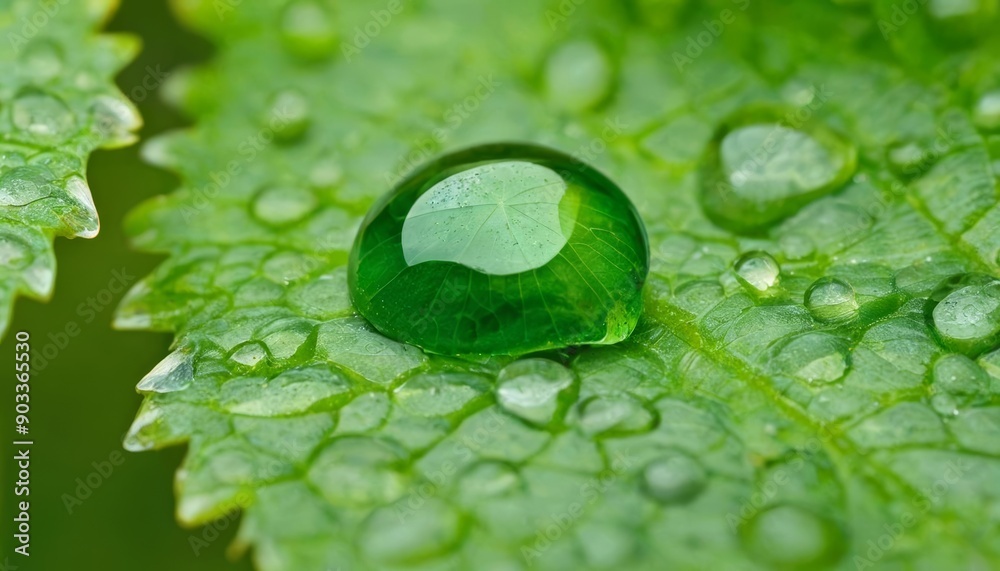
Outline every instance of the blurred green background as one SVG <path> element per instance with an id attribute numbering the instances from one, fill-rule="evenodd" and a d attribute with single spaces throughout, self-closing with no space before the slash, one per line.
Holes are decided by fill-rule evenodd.
<path id="1" fill-rule="evenodd" d="M 200 539 L 202 530 L 181 529 L 174 520 L 173 473 L 183 458 L 184 448 L 136 454 L 123 451 L 121 440 L 141 402 L 133 387 L 167 352 L 170 335 L 114 331 L 109 324 L 122 293 L 105 306 L 98 299 L 117 271 L 133 276 L 132 283 L 151 271 L 160 259 L 129 250 L 121 225 L 129 209 L 150 196 L 169 192 L 178 184 L 174 176 L 142 163 L 137 145 L 125 149 L 96 152 L 89 162 L 88 179 L 101 216 L 102 232 L 93 240 L 57 240 L 58 273 L 54 298 L 47 305 L 22 299 L 17 303 L 11 329 L 0 346 L 5 380 L 1 418 L 5 436 L 2 440 L 3 528 L 0 569 L 38 570 L 91 569 L 112 570 L 251 569 L 247 556 L 234 561 L 226 555 L 238 525 L 234 522 L 197 555 L 188 540 L 193 533 Z M 31 399 L 31 535 L 30 558 L 12 557 L 13 522 L 8 519 L 14 501 L 10 428 L 13 423 L 14 332 L 29 330 L 35 352 L 49 344 L 49 334 L 61 332 L 72 321 L 82 330 L 43 370 L 33 373 Z M 141 54 L 116 78 L 123 93 L 130 94 L 149 74 L 148 67 L 168 72 L 210 58 L 211 44 L 179 26 L 163 0 L 124 0 L 106 29 L 139 36 L 144 44 Z M 144 117 L 141 139 L 185 125 L 187 121 L 160 100 L 159 87 L 135 101 Z M 88 478 L 101 484 L 69 512 L 63 495 L 73 497 Z M 96 319 L 77 308 L 89 298 L 95 298 Z M 111 459 L 120 461 L 105 479 L 94 465 L 107 469 Z"/>

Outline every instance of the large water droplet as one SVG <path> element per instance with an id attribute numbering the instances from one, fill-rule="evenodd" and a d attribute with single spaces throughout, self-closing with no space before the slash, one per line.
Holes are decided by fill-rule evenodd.
<path id="1" fill-rule="evenodd" d="M 642 487 L 647 494 L 660 503 L 669 504 L 683 504 L 691 501 L 699 495 L 705 487 L 707 482 L 707 474 L 701 464 L 696 460 L 682 453 L 676 453 L 652 461 L 642 471 Z"/>
<path id="2" fill-rule="evenodd" d="M 555 362 L 545 359 L 532 358 L 516 361 L 500 371 L 497 380 L 497 401 L 506 411 L 532 423 L 544 425 L 549 423 L 559 406 L 559 395 L 573 385 L 573 375 L 570 370 Z"/>
<path id="3" fill-rule="evenodd" d="M 744 545 L 756 558 L 773 565 L 795 568 L 814 568 L 837 559 L 842 551 L 842 533 L 834 523 L 802 508 L 788 505 L 779 505 L 756 514 L 741 530 Z"/>
<path id="4" fill-rule="evenodd" d="M 464 355 L 516 355 L 581 344 L 611 344 L 625 339 L 635 327 L 641 310 L 641 289 L 649 268 L 648 244 L 644 227 L 630 201 L 611 181 L 567 155 L 539 147 L 520 145 L 487 145 L 444 156 L 419 170 L 373 207 L 354 242 L 349 269 L 351 298 L 360 313 L 385 335 L 437 353 Z"/>
<path id="5" fill-rule="evenodd" d="M 822 322 L 833 323 L 850 321 L 858 317 L 859 306 L 854 289 L 847 283 L 836 278 L 824 277 L 814 282 L 805 292 L 804 301 L 806 307 L 814 318 Z"/>
<path id="6" fill-rule="evenodd" d="M 97 236 L 100 230 L 100 223 L 96 207 L 92 195 L 91 190 L 85 180 L 75 175 L 66 181 L 66 193 L 76 201 L 78 209 L 73 225 L 76 237 L 89 239 Z"/>
<path id="7" fill-rule="evenodd" d="M 934 329 L 944 344 L 954 350 L 973 356 L 977 355 L 996 346 L 1000 332 L 1000 280 L 987 275 L 971 274 L 952 281 L 931 296 L 931 319 Z"/>
<path id="8" fill-rule="evenodd" d="M 76 121 L 72 113 L 65 103 L 56 97 L 37 90 L 26 90 L 19 95 L 12 104 L 11 112 L 13 125 L 23 134 L 42 143 L 49 143 L 59 141 L 70 135 L 76 126 Z"/>
<path id="9" fill-rule="evenodd" d="M 754 231 L 793 214 L 810 202 L 837 189 L 849 179 L 856 167 L 856 151 L 850 143 L 820 123 L 808 123 L 796 129 L 785 125 L 801 123 L 784 120 L 781 112 L 773 110 L 747 110 L 722 125 L 709 149 L 702 170 L 702 203 L 706 213 L 714 222 L 734 231 Z"/>
<path id="10" fill-rule="evenodd" d="M 571 111 L 577 112 L 594 107 L 607 98 L 614 81 L 614 68 L 606 52 L 593 40 L 576 40 L 564 44 L 555 49 L 546 62 L 544 73 L 544 86 L 547 97 L 552 104 Z"/>
<path id="11" fill-rule="evenodd" d="M 327 9 L 320 3 L 310 0 L 298 0 L 291 3 L 287 6 L 281 18 L 281 36 L 284 44 L 289 51 L 295 55 L 304 59 L 311 60 L 323 59 L 331 54 L 337 44 L 337 34 L 332 22 L 332 18 Z"/>
<path id="12" fill-rule="evenodd" d="M 652 428 L 655 420 L 654 416 L 636 398 L 626 395 L 592 397 L 580 403 L 576 423 L 579 429 L 586 434 L 590 435 L 621 436 L 643 432 Z"/>
<path id="13" fill-rule="evenodd" d="M 751 251 L 740 257 L 734 265 L 737 277 L 746 286 L 758 292 L 764 292 L 778 284 L 780 273 L 780 267 L 777 261 L 768 253 L 761 251 Z"/>
<path id="14" fill-rule="evenodd" d="M 1000 130 L 1000 90 L 994 90 L 986 93 L 981 96 L 974 107 L 973 114 L 973 119 L 977 127 L 984 130 L 991 131 Z"/>
<path id="15" fill-rule="evenodd" d="M 278 227 L 292 224 L 301 220 L 315 209 L 317 201 L 314 195 L 309 191 L 301 188 L 280 186 L 272 187 L 268 186 L 258 192 L 252 203 L 252 212 L 255 218 L 268 225 Z"/>

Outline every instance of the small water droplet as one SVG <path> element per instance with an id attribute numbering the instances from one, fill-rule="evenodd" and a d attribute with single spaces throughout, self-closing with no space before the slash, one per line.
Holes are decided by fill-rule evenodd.
<path id="1" fill-rule="evenodd" d="M 977 274 L 969 274 L 950 281 L 931 296 L 930 311 L 931 321 L 935 331 L 945 345 L 954 350 L 971 356 L 975 356 L 996 346 L 1000 332 L 1000 280 L 987 275 Z"/>
<path id="2" fill-rule="evenodd" d="M 775 356 L 771 363 L 772 369 L 779 374 L 788 375 L 805 382 L 814 382 L 831 383 L 843 377 L 849 367 L 849 343 L 844 339 L 824 332 L 807 332 L 779 343 L 775 349 Z"/>
<path id="3" fill-rule="evenodd" d="M 499 405 L 508 412 L 530 422 L 542 425 L 549 424 L 559 405 L 559 395 L 573 385 L 573 375 L 570 370 L 551 360 L 536 358 L 517 360 L 500 371 L 497 380 L 497 397 Z"/>
<path id="4" fill-rule="evenodd" d="M 929 149 L 925 145 L 912 141 L 889 146 L 886 152 L 886 158 L 889 166 L 896 175 L 907 180 L 911 179 L 927 171 L 930 167 L 940 157 L 940 152 L 935 152 Z"/>
<path id="5" fill-rule="evenodd" d="M 737 276 L 743 284 L 759 292 L 763 292 L 778 284 L 780 273 L 780 264 L 769 254 L 762 251 L 749 251 L 739 258 L 734 265 Z"/>
<path id="6" fill-rule="evenodd" d="M 595 107 L 607 98 L 614 82 L 614 68 L 605 50 L 597 42 L 587 39 L 581 39 L 559 45 L 549 56 L 544 68 L 544 85 L 546 96 L 552 104 L 567 110 L 577 112 Z"/>
<path id="7" fill-rule="evenodd" d="M 517 471 L 509 464 L 497 461 L 482 461 L 469 468 L 459 479 L 458 488 L 459 497 L 465 505 L 474 505 L 480 503 L 483 499 L 502 496 L 515 489 L 521 484 L 521 479 Z"/>
<path id="8" fill-rule="evenodd" d="M 973 114 L 973 120 L 978 128 L 989 131 L 993 131 L 1000 130 L 1000 89 L 986 92 L 981 96 L 974 107 Z"/>
<path id="9" fill-rule="evenodd" d="M 252 204 L 252 212 L 255 218 L 268 225 L 278 227 L 292 224 L 301 220 L 314 210 L 317 204 L 315 196 L 307 190 L 295 187 L 275 186 L 277 187 L 267 187 L 259 191 Z"/>
<path id="10" fill-rule="evenodd" d="M 805 292 L 804 301 L 806 307 L 814 318 L 822 322 L 830 323 L 851 321 L 858 317 L 859 307 L 854 289 L 848 283 L 836 278 L 824 277 L 815 281 Z"/>
<path id="11" fill-rule="evenodd" d="M 619 436 L 639 433 L 651 429 L 655 420 L 652 414 L 636 398 L 626 395 L 592 397 L 579 404 L 577 427 L 586 434 L 591 435 Z"/>
<path id="12" fill-rule="evenodd" d="M 394 391 L 393 396 L 397 405 L 414 415 L 432 417 L 439 417 L 460 411 L 469 403 L 489 390 L 488 381 L 475 375 L 457 373 L 419 374 L 408 380 Z"/>
<path id="13" fill-rule="evenodd" d="M 82 212 L 77 218 L 74 225 L 76 237 L 89 239 L 97 236 L 100 230 L 100 222 L 91 191 L 85 180 L 75 175 L 66 181 L 66 190 L 69 196 L 75 199 Z"/>
<path id="14" fill-rule="evenodd" d="M 232 361 L 248 368 L 253 368 L 266 359 L 267 353 L 263 345 L 258 342 L 253 341 L 242 344 L 234 349 L 230 356 Z"/>
<path id="15" fill-rule="evenodd" d="M 843 534 L 834 523 L 800 507 L 788 505 L 779 505 L 756 514 L 741 530 L 741 538 L 746 549 L 759 560 L 778 566 L 800 568 L 818 567 L 825 563 L 831 562 L 840 556 L 843 548 L 842 539 Z"/>
<path id="16" fill-rule="evenodd" d="M 129 145 L 138 140 L 138 135 L 134 132 L 142 126 L 142 120 L 134 106 L 125 98 L 102 95 L 97 97 L 91 108 L 94 125 L 97 134 L 102 140 L 102 146 L 106 148 L 116 148 Z"/>
<path id="17" fill-rule="evenodd" d="M 177 350 L 170 354 L 155 366 L 137 385 L 137 389 L 141 392 L 167 393 L 179 391 L 189 386 L 194 376 L 194 371 L 191 352 L 182 350 Z"/>
<path id="18" fill-rule="evenodd" d="M 326 58 L 332 53 L 337 43 L 337 34 L 332 21 L 332 17 L 325 6 L 312 0 L 299 0 L 291 3 L 286 7 L 281 18 L 281 38 L 286 48 L 295 56 L 308 60 L 317 60 Z"/>
<path id="19" fill-rule="evenodd" d="M 762 110 L 745 110 L 726 122 L 716 135 L 703 164 L 701 178 L 701 201 L 707 216 L 719 225 L 736 232 L 753 232 L 793 214 L 810 202 L 837 189 L 850 179 L 856 167 L 856 150 L 848 141 L 819 123 L 812 123 L 793 129 L 782 116 L 794 116 L 794 111 Z"/>
<path id="20" fill-rule="evenodd" d="M 70 135 L 76 126 L 76 121 L 72 113 L 63 101 L 56 97 L 37 90 L 26 90 L 19 95 L 12 104 L 11 110 L 13 126 L 25 135 L 39 142 L 46 143 L 60 141 Z"/>
<path id="21" fill-rule="evenodd" d="M 408 508 L 405 503 L 394 507 L 388 507 L 375 511 L 362 527 L 358 543 L 361 551 L 368 559 L 383 564 L 404 564 L 408 562 L 425 560 L 446 551 L 457 542 L 461 534 L 461 517 L 455 509 L 441 499 L 431 498 L 417 509 Z M 407 517 L 400 517 L 405 513 Z"/>
<path id="22" fill-rule="evenodd" d="M 698 461 L 682 453 L 677 453 L 651 461 L 644 469 L 642 475 L 642 487 L 647 494 L 660 503 L 669 504 L 683 504 L 692 501 L 703 491 L 707 483 L 707 475 L 705 470 Z"/>
<path id="23" fill-rule="evenodd" d="M 279 142 L 289 142 L 295 140 L 304 134 L 310 123 L 310 113 L 309 102 L 303 94 L 296 90 L 286 89 L 279 92 L 272 96 L 267 114 L 262 119 L 263 126 L 272 130 Z"/>
<path id="24" fill-rule="evenodd" d="M 29 266 L 32 262 L 34 258 L 30 246 L 19 239 L 9 235 L 4 234 L 0 234 L 0 266 L 14 270 L 21 270 Z"/>
<path id="25" fill-rule="evenodd" d="M 23 59 L 24 63 L 23 69 L 25 73 L 37 82 L 46 82 L 59 75 L 63 67 L 63 55 L 61 49 L 55 44 L 48 40 L 39 38 L 31 41 L 24 49 Z"/>
<path id="26" fill-rule="evenodd" d="M 0 179 L 0 206 L 23 206 L 52 195 L 57 188 L 50 183 L 51 178 L 48 172 L 41 167 L 35 166 L 25 166 L 8 170 Z"/>

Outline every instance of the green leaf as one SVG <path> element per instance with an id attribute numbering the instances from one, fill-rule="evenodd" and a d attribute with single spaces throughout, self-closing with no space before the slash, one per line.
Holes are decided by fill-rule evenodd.
<path id="1" fill-rule="evenodd" d="M 6 44 L 0 51 L 0 243 L 0 334 L 6 331 L 15 298 L 18 294 L 45 301 L 52 295 L 55 275 L 55 260 L 52 241 L 55 236 L 94 238 L 100 226 L 94 201 L 86 181 L 86 161 L 93 149 L 125 146 L 135 140 L 133 132 L 142 124 L 136 109 L 115 87 L 112 76 L 137 53 L 139 42 L 133 37 L 106 34 L 97 36 L 94 31 L 112 11 L 115 2 L 36 2 L 28 0 L 5 1 L 0 16 L 0 33 Z"/>
<path id="2" fill-rule="evenodd" d="M 953 19 L 938 37 L 918 13 L 886 32 L 893 5 L 859 3 L 637 2 L 632 3 L 440 0 L 408 3 L 244 2 L 237 6 L 205 0 L 176 3 L 182 18 L 219 42 L 216 60 L 170 86 L 197 126 L 148 143 L 147 157 L 180 173 L 183 187 L 138 208 L 127 223 L 137 247 L 170 255 L 161 267 L 132 290 L 117 313 L 119 327 L 176 331 L 175 351 L 138 385 L 146 398 L 124 444 L 135 451 L 187 442 L 190 450 L 177 478 L 178 518 L 187 525 L 207 524 L 233 510 L 244 512 L 239 546 L 252 546 L 260 569 L 619 569 L 710 568 L 989 568 L 1000 564 L 1000 350 L 948 350 L 935 330 L 932 306 L 951 276 L 971 272 L 996 275 L 1000 233 L 995 170 L 1000 146 L 979 100 L 1000 85 L 996 37 Z M 440 152 L 507 139 L 557 147 L 603 170 L 629 194 L 647 223 L 654 255 L 642 323 L 627 342 L 573 352 L 471 362 L 431 355 L 381 336 L 353 312 L 347 295 L 346 256 L 364 211 L 402 175 Z M 837 188 L 813 193 L 761 229 L 730 231 L 707 218 L 699 183 L 720 129 L 746 108 L 787 109 L 786 128 L 815 124 L 849 142 L 858 166 Z M 195 550 L 215 536 L 210 528 L 191 537 Z"/>

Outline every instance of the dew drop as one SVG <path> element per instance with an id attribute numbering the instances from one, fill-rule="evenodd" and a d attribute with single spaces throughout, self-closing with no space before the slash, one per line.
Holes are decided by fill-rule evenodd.
<path id="1" fill-rule="evenodd" d="M 48 40 L 35 38 L 25 47 L 23 57 L 25 73 L 38 82 L 46 82 L 56 77 L 61 73 L 63 66 L 63 55 L 61 49 L 55 44 Z"/>
<path id="2" fill-rule="evenodd" d="M 28 90 L 21 93 L 14 101 L 11 109 L 13 126 L 31 138 L 41 143 L 49 143 L 63 140 L 70 135 L 76 126 L 76 121 L 71 111 L 62 100 L 41 91 L 33 90 Z"/>
<path id="3" fill-rule="evenodd" d="M 805 292 L 804 301 L 806 307 L 812 316 L 819 321 L 827 323 L 845 322 L 853 320 L 859 316 L 859 306 L 854 289 L 848 283 L 836 278 L 824 277 L 815 281 Z"/>
<path id="4" fill-rule="evenodd" d="M 42 167 L 32 166 L 25 166 L 8 170 L 0 179 L 0 206 L 23 206 L 52 195 L 56 188 L 49 182 L 50 178 L 47 173 Z"/>
<path id="5" fill-rule="evenodd" d="M 0 234 L 0 266 L 14 270 L 21 270 L 29 266 L 32 262 L 34 258 L 30 246 L 19 239 L 9 235 L 4 234 Z"/>
<path id="6" fill-rule="evenodd" d="M 91 108 L 95 131 L 102 139 L 102 146 L 109 148 L 115 148 L 130 145 L 139 138 L 135 132 L 142 126 L 142 120 L 134 106 L 127 99 L 105 95 L 100 95 L 94 102 Z"/>
<path id="7" fill-rule="evenodd" d="M 506 411 L 527 421 L 541 425 L 549 424 L 559 406 L 559 395 L 573 385 L 573 373 L 565 367 L 551 360 L 536 358 L 517 360 L 501 370 L 497 379 L 497 397 L 499 405 Z"/>
<path id="8" fill-rule="evenodd" d="M 289 225 L 300 221 L 316 208 L 317 201 L 314 195 L 307 190 L 295 187 L 276 186 L 278 187 L 267 187 L 258 192 L 252 203 L 252 213 L 255 218 L 267 225 L 277 227 Z"/>
<path id="9" fill-rule="evenodd" d="M 649 251 L 646 233 L 637 211 L 621 190 L 597 171 L 562 153 L 536 146 L 496 144 L 479 146 L 443 156 L 419 169 L 371 209 L 355 240 L 349 263 L 349 288 L 354 305 L 383 335 L 436 353 L 471 356 L 518 355 L 584 344 L 613 344 L 628 338 L 640 318 L 642 299 L 641 290 L 649 269 Z"/>
<path id="10" fill-rule="evenodd" d="M 677 453 L 651 461 L 642 471 L 642 486 L 645 493 L 658 502 L 665 504 L 685 504 L 696 498 L 704 489 L 707 483 L 707 475 L 705 470 L 698 461 L 682 453 Z"/>
<path id="11" fill-rule="evenodd" d="M 736 232 L 754 232 L 793 214 L 810 202 L 837 189 L 850 179 L 856 167 L 856 150 L 849 142 L 823 125 L 815 123 L 797 128 L 785 126 L 779 110 L 742 111 L 721 127 L 715 137 L 703 164 L 701 176 L 701 201 L 707 216 L 719 225 Z"/>
<path id="12" fill-rule="evenodd" d="M 993 90 L 982 95 L 977 102 L 973 111 L 973 120 L 978 128 L 988 131 L 993 131 L 1000 130 L 1000 90 Z"/>
<path id="13" fill-rule="evenodd" d="M 271 98 L 268 112 L 262 119 L 263 126 L 272 130 L 279 142 L 290 142 L 302 136 L 308 128 L 310 121 L 310 115 L 309 102 L 303 94 L 295 90 L 288 89 L 280 91 Z"/>
<path id="14" fill-rule="evenodd" d="M 266 359 L 267 355 L 266 350 L 262 344 L 258 342 L 247 342 L 235 348 L 229 358 L 234 362 L 248 368 L 253 368 Z"/>
<path id="15" fill-rule="evenodd" d="M 81 211 L 74 224 L 75 236 L 87 239 L 96 237 L 100 230 L 100 222 L 91 191 L 85 180 L 75 175 L 66 181 L 66 190 L 69 196 L 73 198 Z"/>
<path id="16" fill-rule="evenodd" d="M 778 284 L 780 273 L 780 264 L 769 254 L 762 251 L 749 251 L 739 258 L 734 265 L 737 277 L 746 286 L 758 292 L 764 292 Z"/>
<path id="17" fill-rule="evenodd" d="M 509 464 L 497 461 L 482 461 L 469 468 L 460 478 L 458 485 L 459 498 L 467 505 L 475 505 L 485 499 L 502 496 L 515 489 L 522 483 L 517 471 Z"/>
<path id="18" fill-rule="evenodd" d="M 195 375 L 190 351 L 178 350 L 170 354 L 154 367 L 137 385 L 137 389 L 141 392 L 169 393 L 179 391 L 189 386 Z"/>
<path id="19" fill-rule="evenodd" d="M 425 560 L 434 556 L 445 552 L 459 540 L 461 529 L 461 519 L 457 511 L 444 501 L 438 498 L 431 498 L 422 504 L 419 509 L 407 511 L 408 517 L 400 517 L 400 509 L 407 509 L 405 505 L 398 508 L 388 507 L 375 511 L 362 527 L 359 539 L 360 549 L 369 560 L 384 564 L 403 564 Z"/>
<path id="20" fill-rule="evenodd" d="M 430 417 L 439 417 L 460 411 L 469 403 L 489 390 L 489 386 L 486 380 L 475 375 L 456 373 L 438 373 L 436 374 L 421 374 L 410 379 L 396 389 L 393 394 L 395 402 L 402 408 L 411 414 Z"/>
<path id="21" fill-rule="evenodd" d="M 771 365 L 776 374 L 787 375 L 808 383 L 816 382 L 829 383 L 836 381 L 843 377 L 849 367 L 849 346 L 847 341 L 831 334 L 820 332 L 807 332 L 779 343 L 776 347 L 776 353 Z"/>
<path id="22" fill-rule="evenodd" d="M 639 433 L 647 431 L 652 428 L 655 419 L 642 403 L 633 397 L 626 395 L 592 397 L 580 403 L 578 413 L 577 426 L 584 433 L 590 435 L 608 435 L 619 436 Z"/>
<path id="23" fill-rule="evenodd" d="M 1000 280 L 987 275 L 977 274 L 970 274 L 949 282 L 931 296 L 931 321 L 935 331 L 945 345 L 951 349 L 973 357 L 996 346 L 1000 332 Z"/>
<path id="24" fill-rule="evenodd" d="M 773 565 L 802 568 L 816 566 L 834 561 L 841 555 L 842 543 L 842 533 L 834 523 L 800 507 L 788 505 L 780 505 L 761 512 L 754 516 L 741 530 L 741 538 L 746 549 L 758 559 Z"/>
<path id="25" fill-rule="evenodd" d="M 337 43 L 337 34 L 328 10 L 320 3 L 310 0 L 298 0 L 291 3 L 287 6 L 281 18 L 281 38 L 286 48 L 295 56 L 308 60 L 317 60 L 324 59 L 332 53 Z"/>
<path id="26" fill-rule="evenodd" d="M 611 91 L 614 80 L 614 68 L 605 50 L 594 41 L 581 39 L 562 44 L 553 51 L 546 62 L 544 72 L 544 87 L 547 98 L 552 104 L 573 112 L 578 112 L 595 107 L 607 98 Z"/>

